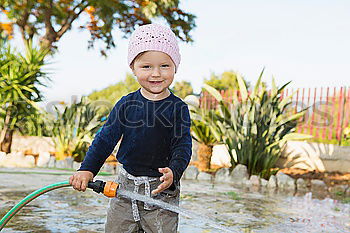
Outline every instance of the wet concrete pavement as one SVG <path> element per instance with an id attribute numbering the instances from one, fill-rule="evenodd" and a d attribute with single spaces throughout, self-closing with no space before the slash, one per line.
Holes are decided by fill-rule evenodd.
<path id="1" fill-rule="evenodd" d="M 182 191 L 180 207 L 184 208 L 201 216 L 206 217 L 236 232 L 350 232 L 350 204 L 326 198 L 322 194 L 313 199 L 311 193 L 272 192 L 267 190 L 244 189 L 223 184 L 183 180 L 182 185 Z M 83 193 L 67 187 L 44 194 L 24 208 L 11 220 L 2 232 L 103 232 L 107 206 L 109 199 L 90 190 Z M 32 191 L 50 184 L 67 180 L 74 171 L 45 169 L 22 169 L 0 168 L 0 218 L 13 206 Z M 180 216 L 179 232 L 189 233 L 212 232 L 220 232 L 220 230 L 211 228 L 199 220 Z M 101 176 L 95 178 L 103 180 L 114 180 L 116 176 Z"/>

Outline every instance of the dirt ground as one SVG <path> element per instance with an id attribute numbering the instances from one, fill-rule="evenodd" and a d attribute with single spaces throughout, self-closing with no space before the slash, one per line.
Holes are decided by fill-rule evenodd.
<path id="1" fill-rule="evenodd" d="M 328 185 L 326 186 L 331 186 L 343 184 L 346 185 L 350 185 L 350 173 L 332 172 L 325 172 L 309 171 L 301 169 L 293 168 L 286 168 L 279 170 L 282 172 L 296 179 L 298 178 L 309 179 L 309 180 L 314 179 L 322 180 Z"/>

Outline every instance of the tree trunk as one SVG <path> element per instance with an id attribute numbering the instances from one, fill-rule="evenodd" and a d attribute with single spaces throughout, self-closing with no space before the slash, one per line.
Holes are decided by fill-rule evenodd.
<path id="1" fill-rule="evenodd" d="M 13 129 L 6 128 L 6 130 L 4 138 L 0 145 L 0 150 L 6 153 L 10 153 L 11 151 L 12 140 L 14 131 Z"/>
<path id="2" fill-rule="evenodd" d="M 0 151 L 2 151 L 6 153 L 10 153 L 11 151 L 11 147 L 13 134 L 14 130 L 10 128 L 11 113 L 10 110 L 12 106 L 12 104 L 10 104 L 7 109 L 6 111 L 6 115 L 4 125 L 3 131 L 4 133 L 3 138 L 0 144 Z"/>
<path id="3" fill-rule="evenodd" d="M 201 143 L 198 147 L 198 161 L 199 159 L 198 167 L 199 171 L 207 171 L 210 169 L 210 165 L 212 153 L 212 146 L 204 145 L 206 144 Z"/>

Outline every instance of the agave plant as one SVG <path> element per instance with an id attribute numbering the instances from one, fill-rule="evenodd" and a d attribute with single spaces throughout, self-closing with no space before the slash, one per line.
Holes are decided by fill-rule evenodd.
<path id="1" fill-rule="evenodd" d="M 92 141 L 94 135 L 102 125 L 101 116 L 98 112 L 98 108 L 91 103 L 89 103 L 86 97 L 83 97 L 79 103 L 74 103 L 70 106 L 66 106 L 63 112 L 60 112 L 57 107 L 55 108 L 57 117 L 53 121 L 53 140 L 55 145 L 56 151 L 56 159 L 60 160 L 69 157 L 74 157 L 75 161 L 82 161 L 87 151 L 88 147 Z"/>
<path id="2" fill-rule="evenodd" d="M 239 87 L 239 91 L 233 95 L 233 99 L 232 103 L 223 102 L 223 98 L 217 90 L 210 86 L 205 84 L 204 89 L 214 96 L 218 102 L 217 111 L 210 111 L 211 121 L 212 125 L 211 129 L 217 140 L 227 144 L 231 158 L 231 164 L 242 164 L 247 166 L 250 175 L 259 175 L 267 179 L 271 174 L 272 169 L 275 165 L 287 140 L 298 140 L 311 138 L 312 136 L 303 134 L 295 133 L 295 129 L 298 119 L 304 115 L 305 109 L 294 114 L 289 115 L 285 114 L 292 99 L 292 95 L 286 97 L 282 99 L 281 94 L 288 83 L 279 88 L 276 87 L 274 80 L 272 82 L 272 88 L 269 92 L 261 82 L 263 70 L 251 94 L 249 94 L 242 78 L 237 76 Z"/>
<path id="3" fill-rule="evenodd" d="M 346 127 L 348 128 L 345 128 L 343 134 L 344 132 L 344 136 L 346 140 L 350 140 L 350 126 Z"/>
<path id="4" fill-rule="evenodd" d="M 33 136 L 37 136 L 41 137 L 43 136 L 48 137 L 52 136 L 52 132 L 49 126 L 49 118 L 48 120 L 49 115 L 46 111 L 42 110 L 38 111 L 37 109 L 31 109 L 34 111 L 27 113 L 26 119 L 20 122 L 19 126 L 20 126 L 18 130 L 23 135 Z"/>

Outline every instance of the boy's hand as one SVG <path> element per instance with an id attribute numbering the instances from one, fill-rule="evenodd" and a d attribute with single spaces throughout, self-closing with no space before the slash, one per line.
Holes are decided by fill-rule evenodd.
<path id="1" fill-rule="evenodd" d="M 69 179 L 69 183 L 73 186 L 73 188 L 79 191 L 83 191 L 83 193 L 86 189 L 88 184 L 88 182 L 93 180 L 93 173 L 89 171 L 78 171 L 72 175 Z"/>
<path id="2" fill-rule="evenodd" d="M 172 170 L 168 167 L 164 167 L 166 168 L 159 168 L 158 171 L 164 175 L 160 177 L 160 181 L 162 181 L 162 183 L 156 189 L 152 191 L 152 194 L 156 194 L 161 192 L 168 188 L 172 185 L 173 181 L 173 174 Z"/>

